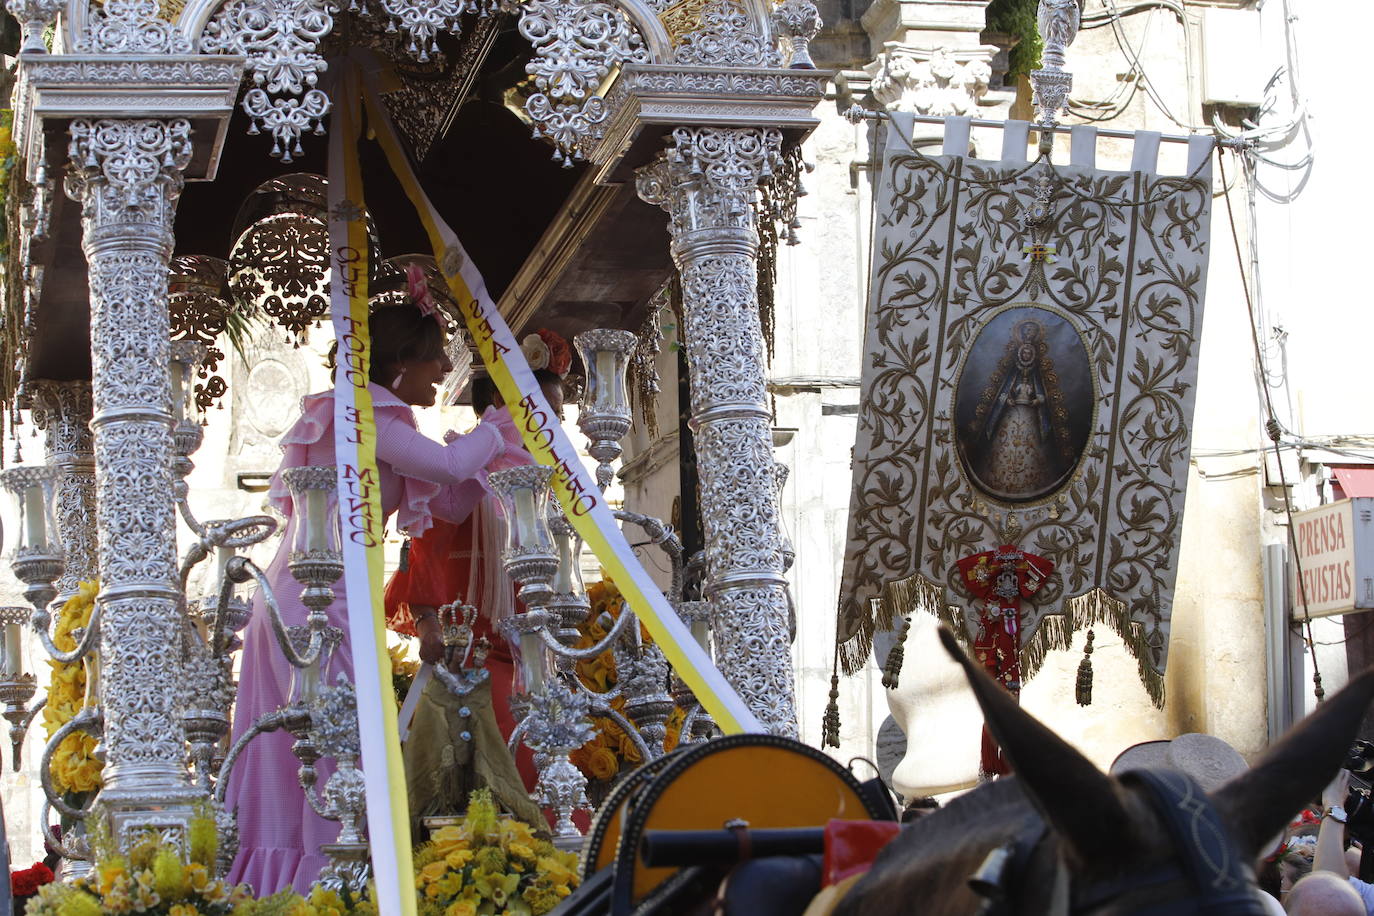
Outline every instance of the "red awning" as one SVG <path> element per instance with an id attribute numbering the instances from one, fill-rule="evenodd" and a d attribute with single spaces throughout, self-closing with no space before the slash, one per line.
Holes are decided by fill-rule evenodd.
<path id="1" fill-rule="evenodd" d="M 1374 467 L 1333 467 L 1332 471 L 1344 497 L 1367 497 L 1374 496 Z"/>

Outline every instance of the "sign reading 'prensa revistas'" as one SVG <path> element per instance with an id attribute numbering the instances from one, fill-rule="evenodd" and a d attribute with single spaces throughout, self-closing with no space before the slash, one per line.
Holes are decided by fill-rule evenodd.
<path id="1" fill-rule="evenodd" d="M 1330 616 L 1374 608 L 1374 496 L 1341 500 L 1293 515 L 1293 535 L 1297 553 L 1292 572 L 1292 603 L 1294 617 L 1302 619 L 1305 601 L 1307 614 L 1313 617 Z"/>

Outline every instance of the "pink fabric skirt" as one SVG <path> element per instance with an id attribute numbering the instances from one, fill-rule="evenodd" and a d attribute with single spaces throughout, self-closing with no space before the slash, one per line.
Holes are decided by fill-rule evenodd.
<path id="1" fill-rule="evenodd" d="M 299 761 L 292 752 L 294 738 L 285 730 L 257 735 L 240 756 L 229 776 L 225 802 L 238 813 L 239 851 L 228 876 L 230 883 L 248 883 L 260 897 L 289 887 L 306 894 L 327 862 L 319 846 L 336 841 L 339 825 L 318 816 L 309 805 L 299 783 Z M 235 740 L 261 715 L 278 709 L 289 700 L 293 673 L 273 635 L 265 605 L 255 596 L 251 621 L 245 629 L 240 676 L 232 733 Z M 301 588 L 287 569 L 286 554 L 292 537 L 288 529 L 282 549 L 266 570 L 287 626 L 304 624 L 307 610 L 299 601 Z M 325 678 L 332 685 L 341 674 L 352 681 L 352 662 L 347 637 L 334 654 Z M 346 629 L 343 579 L 334 585 L 337 600 L 327 610 L 331 625 Z M 318 761 L 317 799 L 334 767 L 331 760 Z"/>

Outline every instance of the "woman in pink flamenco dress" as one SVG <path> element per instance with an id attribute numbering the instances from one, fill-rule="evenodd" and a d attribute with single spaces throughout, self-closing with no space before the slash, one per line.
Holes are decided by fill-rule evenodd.
<path id="1" fill-rule="evenodd" d="M 369 321 L 373 349 L 369 384 L 377 428 L 376 451 L 384 515 L 416 537 L 430 527 L 432 516 L 461 523 L 485 492 L 483 469 L 521 444 L 509 415 L 490 410 L 474 430 L 443 445 L 418 433 L 411 406 L 432 406 L 438 385 L 453 368 L 444 354 L 445 335 L 435 316 L 408 304 L 378 308 Z M 319 817 L 311 809 L 297 780 L 299 762 L 291 750 L 294 739 L 288 732 L 278 731 L 254 737 L 230 773 L 225 802 L 238 813 L 239 851 L 229 874 L 230 881 L 247 883 L 261 896 L 289 887 L 305 893 L 328 862 L 318 847 L 337 838 L 338 824 Z M 287 562 L 294 524 L 288 491 L 280 476 L 283 468 L 335 464 L 333 391 L 305 397 L 302 416 L 282 438 L 284 457 L 269 490 L 269 502 L 288 518 L 280 549 L 266 571 L 287 626 L 303 625 L 308 611 L 300 601 L 302 587 L 291 575 Z M 288 703 L 293 673 L 276 642 L 261 596 L 256 596 L 247 628 L 232 733 L 235 740 L 260 716 Z M 336 598 L 327 610 L 330 623 L 346 634 L 325 675 L 331 684 L 341 675 L 352 679 L 353 667 L 347 639 L 346 597 L 342 578 L 334 586 Z M 332 770 L 331 761 L 321 761 L 317 786 L 322 787 Z"/>

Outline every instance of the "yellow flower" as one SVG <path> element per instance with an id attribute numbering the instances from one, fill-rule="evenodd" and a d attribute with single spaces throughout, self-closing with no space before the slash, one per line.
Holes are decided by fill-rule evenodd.
<path id="1" fill-rule="evenodd" d="M 190 821 L 188 835 L 191 861 L 207 868 L 213 867 L 218 849 L 218 836 L 213 817 L 207 813 L 203 816 L 197 816 Z"/>
<path id="2" fill-rule="evenodd" d="M 444 854 L 457 849 L 467 849 L 470 844 L 470 836 L 462 826 L 445 826 L 436 831 L 430 838 L 434 848 Z"/>
<path id="3" fill-rule="evenodd" d="M 194 904 L 175 904 L 168 910 L 168 916 L 200 916 L 200 911 Z"/>
<path id="4" fill-rule="evenodd" d="M 568 885 L 576 879 L 575 872 L 562 861 L 555 857 L 540 857 L 537 861 L 537 870 L 541 877 L 554 885 Z"/>
<path id="5" fill-rule="evenodd" d="M 184 869 L 179 854 L 169 846 L 160 846 L 154 855 L 152 864 L 153 886 L 159 896 L 165 899 L 176 899 L 184 895 Z"/>
<path id="6" fill-rule="evenodd" d="M 62 900 L 57 909 L 57 916 L 102 916 L 102 908 L 99 902 L 93 897 L 85 893 L 73 893 Z"/>
<path id="7" fill-rule="evenodd" d="M 445 873 L 449 867 L 448 863 L 444 859 L 425 866 L 420 870 L 420 875 L 421 883 L 428 883 L 437 882 Z"/>
<path id="8" fill-rule="evenodd" d="M 477 916 L 477 907 L 472 901 L 466 900 L 460 900 L 452 903 L 445 909 L 444 916 Z"/>
<path id="9" fill-rule="evenodd" d="M 467 865 L 473 858 L 473 851 L 466 849 L 455 849 L 447 854 L 443 862 L 448 868 L 455 869 L 461 869 Z"/>
<path id="10" fill-rule="evenodd" d="M 614 752 L 604 747 L 597 747 L 589 753 L 587 768 L 593 779 L 605 781 L 614 777 L 619 772 L 619 763 Z"/>
<path id="11" fill-rule="evenodd" d="M 113 856 L 100 862 L 96 870 L 96 876 L 98 880 L 98 890 L 101 895 L 106 895 L 112 890 L 117 882 L 127 877 L 127 864 L 122 856 Z"/>
<path id="12" fill-rule="evenodd" d="M 389 645 L 387 649 L 393 674 L 397 674 L 407 677 L 414 677 L 420 666 L 419 662 L 408 658 L 408 648 L 405 644 Z"/>

